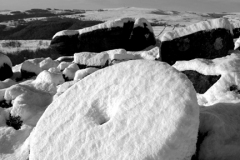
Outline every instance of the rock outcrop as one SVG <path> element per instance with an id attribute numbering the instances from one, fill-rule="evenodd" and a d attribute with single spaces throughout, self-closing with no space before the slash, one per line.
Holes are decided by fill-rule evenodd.
<path id="1" fill-rule="evenodd" d="M 198 58 L 212 59 L 228 55 L 229 50 L 233 50 L 234 48 L 233 35 L 232 30 L 232 26 L 228 20 L 224 18 L 219 19 L 215 19 L 207 21 L 200 22 L 186 27 L 174 30 L 175 31 L 165 33 L 161 38 L 161 55 L 162 61 L 166 62 L 172 65 L 177 61 L 182 60 L 189 60 L 193 59 Z"/>
<path id="2" fill-rule="evenodd" d="M 156 42 L 153 31 L 151 26 L 147 20 L 143 18 L 123 18 L 111 21 L 110 21 L 94 26 L 78 30 L 67 30 L 61 31 L 55 34 L 51 42 L 51 47 L 54 47 L 60 54 L 65 55 L 72 55 L 78 52 L 100 52 L 109 50 L 122 48 L 131 51 L 139 51 L 156 44 Z"/>

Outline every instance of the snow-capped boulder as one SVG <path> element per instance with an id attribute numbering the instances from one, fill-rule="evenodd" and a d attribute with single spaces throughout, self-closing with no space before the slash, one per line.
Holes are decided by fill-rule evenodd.
<path id="1" fill-rule="evenodd" d="M 240 156 L 240 137 L 239 133 L 240 127 L 240 104 L 238 100 L 238 103 L 219 103 L 212 106 L 204 107 L 200 109 L 200 115 L 199 140 L 200 140 L 197 152 L 198 152 L 198 159 L 203 160 L 238 160 Z"/>
<path id="2" fill-rule="evenodd" d="M 212 59 L 228 55 L 229 50 L 233 50 L 234 47 L 232 31 L 232 26 L 229 21 L 225 18 L 219 18 L 221 19 L 216 19 L 205 21 L 200 22 L 186 27 L 177 29 L 173 31 L 164 33 L 164 34 L 161 38 L 161 55 L 162 61 L 166 62 L 172 65 L 179 60 L 189 60 L 193 59 L 198 58 Z"/>
<path id="3" fill-rule="evenodd" d="M 94 72 L 100 69 L 91 67 L 89 68 L 79 70 L 75 73 L 74 80 L 80 80 Z"/>
<path id="4" fill-rule="evenodd" d="M 61 31 L 55 34 L 51 42 L 51 46 L 57 49 L 61 55 L 72 55 L 77 52 L 85 52 L 83 51 L 92 52 L 100 52 L 115 49 L 122 48 L 131 51 L 139 51 L 144 49 L 151 45 L 155 45 L 156 41 L 154 35 L 153 30 L 150 24 L 146 19 L 142 18 L 123 18 L 109 21 L 101 24 L 86 28 L 74 31 Z"/>
<path id="5" fill-rule="evenodd" d="M 73 56 L 63 56 L 58 58 L 55 60 L 61 63 L 62 62 L 73 62 L 74 58 Z"/>
<path id="6" fill-rule="evenodd" d="M 65 80 L 66 81 L 73 80 L 75 75 L 76 71 L 80 69 L 79 68 L 77 64 L 75 63 L 73 63 L 68 66 L 68 67 L 63 70 L 63 76 Z"/>
<path id="7" fill-rule="evenodd" d="M 69 81 L 62 84 L 58 86 L 57 87 L 57 92 L 54 96 L 53 99 L 55 100 L 56 99 L 62 94 L 66 91 L 72 86 L 79 81 L 76 81 L 72 80 L 74 81 Z"/>
<path id="8" fill-rule="evenodd" d="M 46 58 L 42 61 L 39 63 L 39 67 L 43 70 L 47 70 L 53 67 L 57 67 L 59 64 L 59 62 L 57 61 L 55 61 L 48 57 L 49 58 Z"/>
<path id="9" fill-rule="evenodd" d="M 13 76 L 12 65 L 12 63 L 10 59 L 7 55 L 0 53 L 0 81 L 4 81 L 5 79 L 10 78 Z"/>
<path id="10" fill-rule="evenodd" d="M 17 84 L 6 89 L 5 93 L 4 98 L 7 101 L 13 101 L 13 105 L 11 110 L 10 111 L 11 116 L 15 117 L 19 117 L 21 121 L 25 124 L 27 124 L 31 126 L 35 126 L 38 120 L 41 116 L 47 107 L 52 101 L 53 96 L 57 91 L 56 85 L 53 83 L 47 83 L 46 80 L 42 80 L 41 78 L 38 79 L 33 81 L 33 80 L 26 81 L 19 84 Z"/>
<path id="11" fill-rule="evenodd" d="M 0 89 L 8 88 L 9 87 L 13 85 L 17 84 L 14 80 L 10 79 L 5 79 L 4 81 L 0 81 Z"/>
<path id="12" fill-rule="evenodd" d="M 63 78 L 63 77 L 62 73 L 53 73 L 45 70 L 43 71 L 37 76 L 35 81 L 39 81 L 47 83 L 52 83 L 56 85 L 58 85 L 64 83 L 65 81 Z"/>
<path id="13" fill-rule="evenodd" d="M 172 66 L 188 75 L 198 93 L 198 100 L 199 104 L 204 105 L 209 105 L 213 104 L 217 102 L 230 102 L 234 100 L 239 100 L 240 98 L 240 53 L 233 53 L 225 57 L 213 59 L 213 60 L 200 59 L 196 59 L 188 61 L 178 61 Z"/>
<path id="14" fill-rule="evenodd" d="M 43 60 L 45 59 L 40 58 L 42 59 L 38 58 L 40 59 L 32 59 L 24 61 L 21 66 L 21 75 L 23 79 L 28 79 L 32 77 L 37 76 L 41 71 L 42 73 L 42 70 L 39 65 L 39 63 Z"/>
<path id="15" fill-rule="evenodd" d="M 122 63 L 102 69 L 88 76 L 71 87 L 51 104 L 40 119 L 30 137 L 30 154 L 29 159 L 69 159 L 120 160 L 141 160 L 152 159 L 175 160 L 190 160 L 195 151 L 197 137 L 199 124 L 199 107 L 197 104 L 196 94 L 192 85 L 185 75 L 164 63 L 154 61 L 138 60 Z"/>
<path id="16" fill-rule="evenodd" d="M 56 67 L 61 71 L 62 71 L 70 65 L 73 63 L 71 62 L 62 62 Z"/>

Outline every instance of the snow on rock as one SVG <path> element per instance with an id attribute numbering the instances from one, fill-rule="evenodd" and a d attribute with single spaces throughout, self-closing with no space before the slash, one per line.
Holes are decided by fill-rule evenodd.
<path id="1" fill-rule="evenodd" d="M 154 36 L 153 30 L 151 26 L 147 20 L 143 18 L 122 18 L 114 20 L 110 20 L 104 23 L 90 27 L 78 30 L 76 32 L 72 31 L 66 32 L 68 31 L 61 31 L 55 34 L 51 42 L 51 47 L 54 47 L 60 54 L 65 55 L 72 55 L 78 52 L 100 52 L 115 49 L 122 48 L 131 51 L 139 51 L 156 44 L 156 40 Z"/>
<path id="2" fill-rule="evenodd" d="M 139 60 L 125 62 L 108 67 L 98 71 L 88 76 L 71 87 L 51 104 L 40 119 L 31 135 L 30 150 L 30 154 L 29 159 L 70 159 L 121 160 L 129 159 L 134 160 L 153 159 L 176 160 L 190 160 L 195 151 L 199 122 L 199 107 L 197 104 L 196 94 L 190 81 L 184 75 L 165 63 L 153 61 Z"/>
<path id="3" fill-rule="evenodd" d="M 52 83 L 56 85 L 56 86 L 65 82 L 64 78 L 63 80 L 63 75 L 60 73 L 52 73 L 48 71 L 44 70 L 46 71 L 43 71 L 37 76 L 35 81 L 39 81 L 47 83 Z"/>
<path id="4" fill-rule="evenodd" d="M 51 67 L 53 68 L 49 68 L 48 71 L 52 73 L 57 73 L 55 74 L 59 73 L 62 73 L 60 69 L 61 68 L 55 67 Z"/>
<path id="5" fill-rule="evenodd" d="M 100 69 L 91 67 L 89 68 L 79 70 L 75 73 L 74 80 L 80 80 L 94 72 Z"/>
<path id="6" fill-rule="evenodd" d="M 42 61 L 39 63 L 39 67 L 43 70 L 48 70 L 49 68 L 56 67 L 60 64 L 58 63 L 60 62 L 52 60 L 49 56 L 48 58 L 46 58 Z"/>
<path id="7" fill-rule="evenodd" d="M 109 65 L 110 64 L 112 64 L 112 61 L 122 62 L 123 61 L 140 59 L 155 60 L 160 58 L 159 48 L 157 47 L 152 47 L 148 50 L 138 51 L 127 51 L 124 49 L 118 49 L 110 50 L 98 53 L 90 52 L 85 52 L 75 53 L 74 56 L 74 62 L 78 64 L 83 67 L 92 67 L 103 68 Z"/>
<path id="8" fill-rule="evenodd" d="M 172 66 L 174 67 L 180 71 L 195 71 L 203 75 L 210 76 L 220 76 L 219 80 L 216 81 L 206 92 L 202 94 L 198 94 L 198 103 L 202 105 L 210 105 L 219 102 L 229 102 L 233 101 L 238 100 L 240 99 L 240 68 L 240 54 L 236 52 L 228 56 L 211 60 L 203 59 L 196 59 L 188 61 L 178 61 Z M 203 83 L 203 86 L 208 83 L 205 81 L 201 81 L 197 78 L 196 81 L 192 83 L 200 86 L 200 83 Z M 194 78 L 189 78 L 192 79 Z"/>
<path id="9" fill-rule="evenodd" d="M 67 90 L 76 83 L 79 81 L 72 80 L 74 81 L 69 81 L 62 84 L 58 86 L 57 87 L 57 92 L 54 96 L 53 99 L 55 100 L 56 99 Z"/>
<path id="10" fill-rule="evenodd" d="M 66 68 L 71 64 L 73 63 L 69 62 L 62 62 L 56 67 L 61 71 L 62 71 Z"/>
<path id="11" fill-rule="evenodd" d="M 37 76 L 41 71 L 42 73 L 42 70 L 39 65 L 39 63 L 43 60 L 45 59 L 40 58 L 42 59 L 38 58 L 40 59 L 33 59 L 24 61 L 21 66 L 21 72 L 22 78 L 26 79 L 30 78 L 34 76 Z"/>
<path id="12" fill-rule="evenodd" d="M 0 53 L 0 81 L 2 81 L 8 78 L 12 77 L 13 74 L 12 69 L 12 63 L 8 56 L 4 54 Z"/>
<path id="13" fill-rule="evenodd" d="M 73 56 L 64 56 L 57 58 L 56 61 L 61 62 L 71 62 L 75 59 L 74 58 Z"/>
<path id="14" fill-rule="evenodd" d="M 27 124 L 31 126 L 35 126 L 38 120 L 41 116 L 47 107 L 52 101 L 53 96 L 57 91 L 56 85 L 54 83 L 48 82 L 47 84 L 47 81 L 40 78 L 36 79 L 38 80 L 31 80 L 23 82 L 19 84 L 17 84 L 6 89 L 5 93 L 4 98 L 7 101 L 13 101 L 13 105 L 11 110 L 10 113 L 13 117 L 20 117 L 24 124 Z"/>
<path id="15" fill-rule="evenodd" d="M 215 159 L 218 160 L 238 160 L 240 156 L 240 138 L 239 134 L 240 126 L 239 122 L 240 120 L 240 104 L 238 100 L 238 103 L 218 103 L 214 105 L 206 107 L 202 107 L 200 110 L 200 118 L 199 139 L 202 140 L 197 152 L 199 156 L 198 159 L 205 160 Z"/>
<path id="16" fill-rule="evenodd" d="M 183 28 L 177 29 L 173 31 L 165 33 L 161 38 L 162 43 L 161 46 L 161 55 L 162 61 L 172 64 L 179 60 L 189 60 L 193 59 L 198 58 L 212 59 L 228 55 L 229 50 L 233 50 L 234 48 L 233 38 L 232 31 L 232 26 L 226 18 L 219 18 L 221 19 L 216 19 L 200 22 Z"/>
<path id="17" fill-rule="evenodd" d="M 15 160 L 13 159 L 21 160 L 25 160 L 27 159 L 23 159 L 23 155 L 21 154 L 17 157 L 13 156 L 18 153 L 16 153 L 17 150 L 21 151 L 21 150 L 24 145 L 24 143 L 27 138 L 30 134 L 33 128 L 30 126 L 24 125 L 20 130 L 16 130 L 11 127 L 5 126 L 0 127 L 0 145 L 0 159 L 5 160 Z"/>
<path id="18" fill-rule="evenodd" d="M 75 63 L 70 64 L 67 68 L 66 67 L 63 71 L 63 76 L 66 81 L 73 80 L 75 75 L 76 71 L 80 69 L 79 68 L 77 64 Z"/>
<path id="19" fill-rule="evenodd" d="M 4 81 L 0 81 L 0 89 L 8 88 L 9 87 L 13 85 L 17 84 L 16 81 L 15 81 L 11 79 L 5 79 Z"/>
<path id="20" fill-rule="evenodd" d="M 240 38 L 238 38 L 235 42 L 234 46 L 234 50 L 239 50 L 240 44 Z"/>

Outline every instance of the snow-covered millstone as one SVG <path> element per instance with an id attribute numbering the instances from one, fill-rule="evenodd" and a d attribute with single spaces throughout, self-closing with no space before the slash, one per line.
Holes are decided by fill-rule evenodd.
<path id="1" fill-rule="evenodd" d="M 0 53 L 0 81 L 4 81 L 5 79 L 10 78 L 13 76 L 12 65 L 12 63 L 8 56 L 4 54 Z"/>
<path id="2" fill-rule="evenodd" d="M 198 155 L 199 155 L 198 159 L 205 160 L 238 160 L 240 156 L 240 137 L 239 133 L 240 127 L 240 104 L 238 100 L 238 103 L 218 103 L 212 106 L 205 107 L 200 109 L 200 130 L 199 128 L 200 135 L 199 139 L 201 140 L 200 146 L 198 148 Z"/>
<path id="3" fill-rule="evenodd" d="M 121 48 L 125 49 L 129 51 L 139 51 L 157 43 L 154 36 L 153 30 L 150 24 L 146 19 L 142 18 L 120 18 L 122 19 L 111 20 L 101 24 L 86 28 L 78 30 L 73 31 L 67 30 L 61 31 L 55 34 L 51 42 L 51 46 L 57 49 L 61 55 L 73 55 L 74 53 L 87 51 L 90 52 L 100 52 L 115 49 Z"/>
<path id="4" fill-rule="evenodd" d="M 213 59 L 213 60 L 200 59 L 196 59 L 188 61 L 180 61 L 176 62 L 173 66 L 180 71 L 187 73 L 190 79 L 194 85 L 197 91 L 206 88 L 207 85 L 209 85 L 207 89 L 202 93 L 197 95 L 198 99 L 198 103 L 202 105 L 210 105 L 219 102 L 231 102 L 240 99 L 240 54 L 237 52 L 232 54 L 225 57 Z M 209 81 L 205 80 L 208 78 L 202 79 L 197 73 L 200 73 L 204 78 L 204 76 L 209 77 L 208 79 Z M 191 71 L 197 72 L 194 74 L 188 74 Z M 215 82 L 210 85 L 209 86 L 210 81 Z"/>
<path id="5" fill-rule="evenodd" d="M 70 159 L 119 160 L 144 160 L 148 159 L 157 160 L 190 160 L 195 151 L 197 137 L 199 124 L 199 107 L 197 103 L 196 93 L 191 83 L 186 76 L 165 63 L 155 61 L 139 60 L 134 60 L 121 63 L 102 69 L 88 76 L 71 87 L 51 104 L 43 114 L 30 136 L 30 154 L 29 159 Z"/>
<path id="6" fill-rule="evenodd" d="M 229 50 L 233 50 L 234 46 L 233 39 L 232 26 L 229 21 L 225 18 L 221 18 L 219 19 L 215 19 L 206 21 L 198 22 L 200 23 L 193 24 L 184 28 L 177 29 L 171 32 L 166 32 L 161 38 L 161 55 L 162 61 L 167 62 L 170 64 L 174 64 L 177 60 L 189 60 L 197 58 L 214 59 L 214 58 L 223 57 L 227 55 Z"/>

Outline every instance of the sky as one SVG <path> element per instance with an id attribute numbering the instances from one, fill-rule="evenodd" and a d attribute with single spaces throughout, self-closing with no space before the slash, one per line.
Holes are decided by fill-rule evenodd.
<path id="1" fill-rule="evenodd" d="M 109 8 L 130 7 L 153 8 L 157 9 L 166 10 L 186 11 L 205 12 L 240 12 L 240 0 L 0 0 L 0 10 L 26 10 L 34 8 L 40 8 L 45 9 L 45 8 L 68 9 L 98 9 Z"/>

